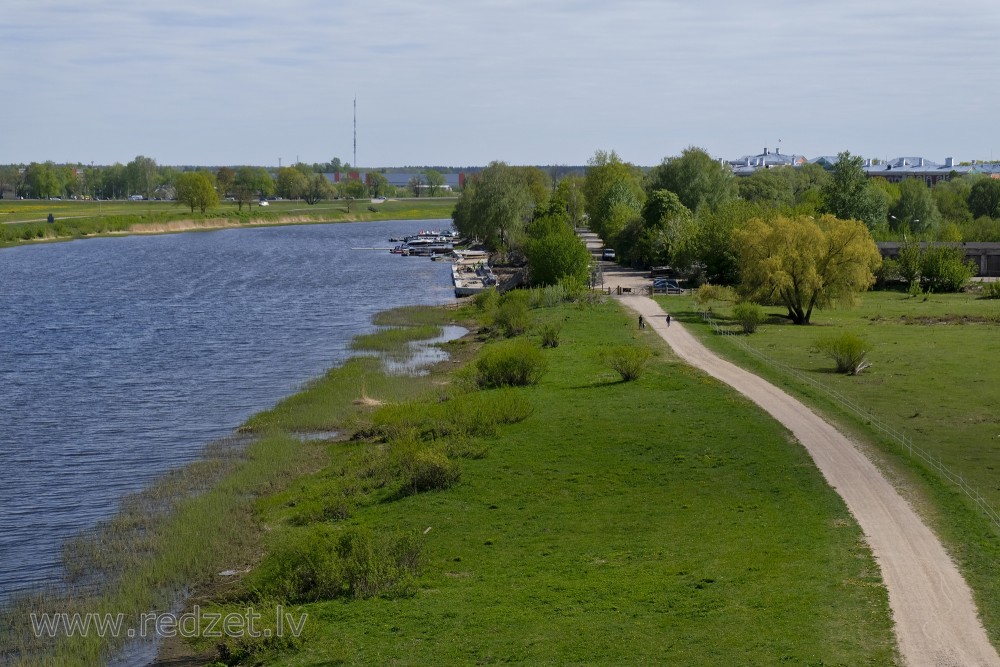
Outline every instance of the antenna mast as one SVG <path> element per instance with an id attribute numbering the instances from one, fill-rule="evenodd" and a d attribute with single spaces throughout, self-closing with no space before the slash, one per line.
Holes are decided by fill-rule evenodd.
<path id="1" fill-rule="evenodd" d="M 356 170 L 357 166 L 357 144 L 356 119 L 357 121 L 356 112 L 356 95 L 354 100 L 353 135 L 353 164 Z"/>

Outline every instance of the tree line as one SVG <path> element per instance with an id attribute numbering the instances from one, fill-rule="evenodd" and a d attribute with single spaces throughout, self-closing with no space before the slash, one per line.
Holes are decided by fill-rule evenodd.
<path id="1" fill-rule="evenodd" d="M 959 288 L 972 274 L 958 248 L 918 251 L 923 259 L 883 263 L 873 240 L 1000 240 L 1000 181 L 982 176 L 959 176 L 930 187 L 916 178 L 898 184 L 866 177 L 860 158 L 844 151 L 830 170 L 816 164 L 761 170 L 743 179 L 699 148 L 692 147 L 648 170 L 623 161 L 614 151 L 596 150 L 583 175 L 570 174 L 553 183 L 543 170 L 494 162 L 467 182 L 452 216 L 457 229 L 501 256 L 525 261 L 532 284 L 587 280 L 591 259 L 573 229 L 583 224 L 595 230 L 616 253 L 618 262 L 635 268 L 670 267 L 694 284 L 736 285 L 743 300 L 784 305 L 792 322 L 808 323 L 814 309 L 849 299 L 879 279 L 903 279 L 936 289 Z"/>

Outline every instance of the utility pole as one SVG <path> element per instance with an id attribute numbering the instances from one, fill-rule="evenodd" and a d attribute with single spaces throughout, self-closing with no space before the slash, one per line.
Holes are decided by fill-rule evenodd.
<path id="1" fill-rule="evenodd" d="M 355 95 L 353 106 L 353 164 L 355 169 L 357 169 L 357 141 L 356 122 L 357 118 L 356 113 L 356 97 Z"/>

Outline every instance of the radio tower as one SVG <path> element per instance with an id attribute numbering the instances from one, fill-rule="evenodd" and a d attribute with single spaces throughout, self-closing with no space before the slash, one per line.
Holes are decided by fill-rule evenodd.
<path id="1" fill-rule="evenodd" d="M 356 120 L 356 97 L 355 97 L 353 106 L 354 110 L 353 123 L 353 164 L 355 169 L 357 169 L 357 143 Z"/>

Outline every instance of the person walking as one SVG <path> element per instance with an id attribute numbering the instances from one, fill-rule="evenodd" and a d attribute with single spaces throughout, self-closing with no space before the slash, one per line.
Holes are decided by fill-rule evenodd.
<path id="1" fill-rule="evenodd" d="M 668 328 L 670 327 L 671 321 L 671 315 L 668 313 L 667 312 L 666 319 L 666 323 Z"/>
<path id="2" fill-rule="evenodd" d="M 638 320 L 640 330 L 645 328 L 645 322 L 643 317 L 640 313 Z"/>

